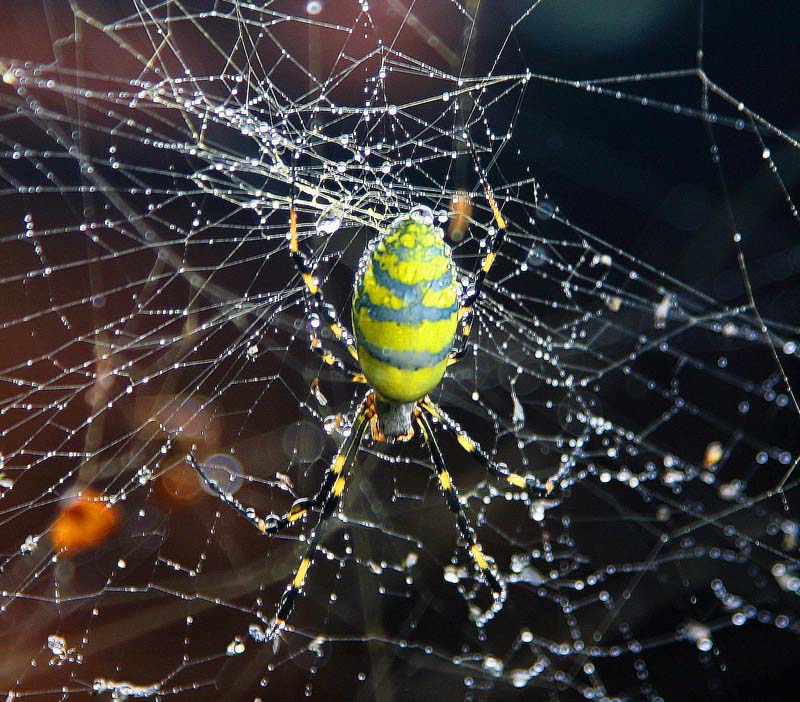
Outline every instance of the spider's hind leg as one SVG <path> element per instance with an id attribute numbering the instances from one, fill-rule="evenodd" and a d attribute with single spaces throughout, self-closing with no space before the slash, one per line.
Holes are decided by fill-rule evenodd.
<path id="1" fill-rule="evenodd" d="M 465 451 L 476 458 L 490 474 L 494 475 L 504 480 L 512 486 L 529 492 L 548 493 L 554 488 L 551 483 L 544 484 L 537 478 L 531 474 L 521 475 L 508 470 L 505 464 L 494 461 L 479 444 L 462 429 L 459 424 L 434 403 L 428 396 L 419 401 L 421 408 L 430 416 L 436 419 L 458 442 Z"/>
<path id="2" fill-rule="evenodd" d="M 195 456 L 194 451 L 190 451 L 185 458 L 186 463 L 196 472 L 204 484 L 218 497 L 257 529 L 261 534 L 270 535 L 289 527 L 304 517 L 312 509 L 319 506 L 323 501 L 328 483 L 332 481 L 329 471 L 319 492 L 313 497 L 297 499 L 292 505 L 289 511 L 282 515 L 270 514 L 263 517 L 257 515 L 253 509 L 246 507 L 231 494 L 224 491 L 219 484 L 208 476 Z"/>
<path id="3" fill-rule="evenodd" d="M 295 571 L 294 576 L 282 594 L 274 617 L 270 622 L 265 637 L 268 640 L 274 639 L 286 625 L 286 621 L 291 613 L 297 600 L 301 593 L 328 520 L 336 511 L 341 501 L 346 484 L 347 473 L 356 460 L 360 445 L 374 412 L 373 393 L 369 393 L 362 403 L 350 434 L 331 464 L 320 492 L 321 512 L 319 519 L 307 539 L 304 554 Z"/>
<path id="4" fill-rule="evenodd" d="M 477 539 L 474 529 L 470 525 L 459 498 L 458 492 L 446 467 L 443 456 L 433 433 L 433 429 L 424 412 L 415 415 L 424 439 L 430 450 L 441 489 L 444 493 L 448 506 L 455 517 L 460 536 L 467 548 L 469 554 L 475 566 L 492 592 L 495 598 L 501 598 L 504 593 L 504 587 L 489 560 L 484 554 L 481 546 Z"/>

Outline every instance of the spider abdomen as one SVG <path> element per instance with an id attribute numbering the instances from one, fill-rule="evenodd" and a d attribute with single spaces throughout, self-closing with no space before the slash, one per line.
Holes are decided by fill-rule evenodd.
<path id="1" fill-rule="evenodd" d="M 371 387 L 386 399 L 395 402 L 414 402 L 436 387 L 443 377 L 458 325 L 459 288 L 449 247 L 444 240 L 442 231 L 433 225 L 433 217 L 427 208 L 418 208 L 400 220 L 368 249 L 360 265 L 353 300 L 353 322 L 360 365 Z"/>

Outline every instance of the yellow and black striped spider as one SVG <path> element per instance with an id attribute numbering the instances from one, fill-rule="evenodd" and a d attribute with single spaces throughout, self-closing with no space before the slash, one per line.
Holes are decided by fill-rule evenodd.
<path id="1" fill-rule="evenodd" d="M 475 304 L 508 229 L 471 142 L 467 141 L 495 222 L 481 266 L 470 285 L 462 289 L 450 250 L 428 207 L 418 207 L 398 219 L 368 246 L 359 266 L 352 306 L 353 334 L 346 329 L 333 306 L 326 302 L 315 278 L 310 259 L 298 235 L 296 210 L 293 199 L 290 209 L 289 249 L 319 316 L 360 366 L 360 373 L 349 370 L 342 361 L 324 349 L 317 335 L 312 333 L 311 348 L 330 364 L 355 382 L 366 383 L 369 388 L 354 417 L 349 434 L 332 461 L 315 496 L 297 500 L 286 515 L 258 517 L 210 479 L 191 454 L 187 459 L 211 489 L 265 534 L 273 534 L 292 525 L 318 508 L 319 518 L 307 539 L 304 553 L 292 579 L 281 596 L 274 619 L 269 622 L 264 639 L 272 639 L 282 630 L 304 585 L 327 521 L 339 507 L 349 472 L 368 428 L 375 441 L 408 441 L 417 425 L 430 452 L 440 485 L 472 561 L 496 598 L 503 595 L 503 586 L 490 559 L 484 553 L 467 518 L 430 423 L 433 418 L 454 436 L 463 449 L 478 459 L 490 473 L 523 490 L 545 490 L 536 477 L 509 472 L 506 465 L 495 461 L 427 396 L 440 383 L 447 367 L 466 355 Z"/>

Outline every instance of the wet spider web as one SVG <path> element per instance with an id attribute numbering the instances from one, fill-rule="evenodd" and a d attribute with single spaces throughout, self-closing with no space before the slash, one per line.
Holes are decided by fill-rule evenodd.
<path id="1" fill-rule="evenodd" d="M 537 71 L 533 47 L 604 26 L 566 28 L 571 3 L 385 2 L 163 2 L 48 3 L 21 9 L 3 30 L 0 145 L 2 212 L 0 442 L 2 454 L 1 687 L 9 699 L 269 699 L 272 695 L 329 699 L 753 699 L 788 669 L 798 650 L 797 404 L 791 390 L 800 320 L 791 308 L 798 224 L 792 192 L 797 140 L 706 70 L 715 12 L 688 3 L 676 19 L 654 13 L 654 26 L 681 37 L 665 63 L 636 53 L 600 78 L 577 79 L 557 69 Z M 268 539 L 202 486 L 186 457 L 258 515 L 284 512 L 296 498 L 314 493 L 363 393 L 308 350 L 313 332 L 349 366 L 348 356 L 320 325 L 287 252 L 288 203 L 294 191 L 301 229 L 328 299 L 346 312 L 358 259 L 371 237 L 416 205 L 430 206 L 444 230 L 468 286 L 493 223 L 466 140 L 472 139 L 510 229 L 479 303 L 466 359 L 452 369 L 433 397 L 499 461 L 554 485 L 551 494 L 528 496 L 494 481 L 441 432 L 446 459 L 483 544 L 508 586 L 505 600 L 496 604 L 469 566 L 421 445 L 364 445 L 339 518 L 333 522 L 289 626 L 277 646 L 258 640 L 296 563 L 306 524 Z M 640 153 L 671 153 L 677 163 L 618 161 L 610 197 L 573 174 L 614 155 L 575 129 L 583 122 L 622 125 L 608 140 Z M 644 204 L 653 173 L 689 170 L 697 186 L 679 185 L 668 197 L 668 228 L 648 223 L 618 192 Z M 715 277 L 678 262 L 685 250 Z"/>

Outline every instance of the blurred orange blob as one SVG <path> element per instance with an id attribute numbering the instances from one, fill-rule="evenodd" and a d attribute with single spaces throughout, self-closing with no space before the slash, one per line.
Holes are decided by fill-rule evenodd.
<path id="1" fill-rule="evenodd" d="M 160 495 L 172 503 L 184 504 L 193 502 L 203 495 L 202 481 L 195 471 L 189 466 L 178 462 L 160 476 L 157 484 Z"/>
<path id="2" fill-rule="evenodd" d="M 470 199 L 468 195 L 465 191 L 458 191 L 452 198 L 450 206 L 450 220 L 448 228 L 448 236 L 451 241 L 456 242 L 460 242 L 464 237 L 469 225 L 473 207 Z"/>
<path id="3" fill-rule="evenodd" d="M 112 506 L 96 490 L 84 489 L 82 494 L 68 501 L 63 507 L 61 512 L 51 526 L 50 533 L 54 548 L 60 553 L 76 553 L 98 547 L 108 540 L 119 525 L 120 517 L 119 507 Z"/>
<path id="4" fill-rule="evenodd" d="M 724 454 L 724 450 L 723 446 L 720 442 L 716 441 L 708 444 L 704 458 L 704 464 L 705 468 L 709 468 L 717 464 L 722 458 Z"/>

